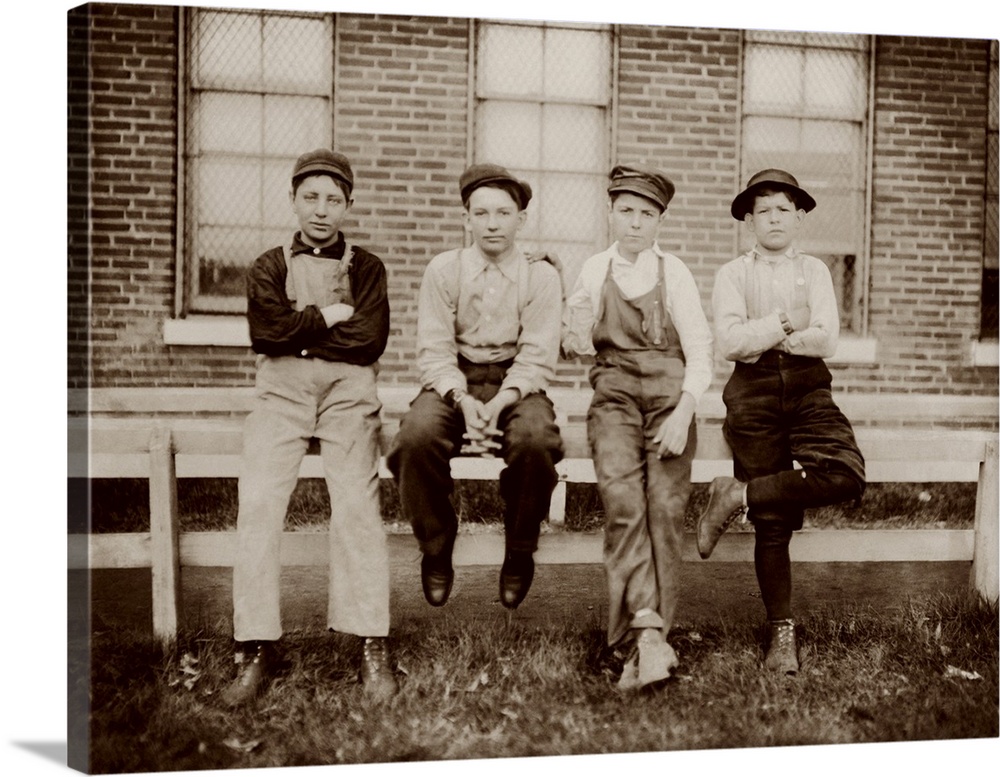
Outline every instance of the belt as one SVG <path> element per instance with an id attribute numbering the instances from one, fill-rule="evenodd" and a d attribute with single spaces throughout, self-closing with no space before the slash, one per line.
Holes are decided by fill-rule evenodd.
<path id="1" fill-rule="evenodd" d="M 789 368 L 804 368 L 823 364 L 823 360 L 818 357 L 811 357 L 794 354 L 774 349 L 763 352 L 755 363 L 736 362 L 736 367 L 749 368 L 759 367 L 772 369 Z"/>

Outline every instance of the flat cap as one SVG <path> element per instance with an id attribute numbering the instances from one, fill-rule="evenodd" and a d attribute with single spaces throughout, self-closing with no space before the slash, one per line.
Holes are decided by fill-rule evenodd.
<path id="1" fill-rule="evenodd" d="M 650 200 L 657 204 L 662 211 L 666 209 L 675 192 L 674 184 L 665 174 L 652 168 L 629 165 L 617 165 L 612 170 L 609 177 L 608 195 L 620 192 L 629 192 Z"/>
<path id="2" fill-rule="evenodd" d="M 809 212 L 816 206 L 816 201 L 803 189 L 799 185 L 796 179 L 790 174 L 782 170 L 772 168 L 755 173 L 750 179 L 745 189 L 736 196 L 731 205 L 731 214 L 735 220 L 742 221 L 747 213 L 752 212 L 754 199 L 759 189 L 768 188 L 789 192 L 799 209 Z"/>
<path id="3" fill-rule="evenodd" d="M 519 194 L 518 201 L 519 206 L 522 210 L 526 207 L 532 196 L 532 191 L 530 186 L 527 182 L 517 179 L 505 168 L 499 165 L 489 163 L 473 164 L 463 172 L 459 180 L 461 198 L 464 204 L 475 189 L 485 185 L 501 183 L 511 184 Z"/>
<path id="4" fill-rule="evenodd" d="M 293 182 L 308 175 L 319 174 L 328 174 L 346 184 L 349 193 L 353 190 L 354 178 L 352 169 L 349 160 L 342 154 L 328 149 L 320 148 L 303 154 L 298 158 L 293 169 L 292 178 Z"/>

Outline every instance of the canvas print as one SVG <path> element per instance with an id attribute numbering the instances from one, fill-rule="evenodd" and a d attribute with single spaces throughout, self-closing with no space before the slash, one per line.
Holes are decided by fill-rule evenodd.
<path id="1" fill-rule="evenodd" d="M 998 41 L 986 38 L 387 13 L 310 9 L 87 3 L 68 11 L 69 341 L 68 765 L 100 774 L 362 764 L 431 764 L 549 756 L 740 751 L 785 764 L 797 746 L 998 739 L 998 443 Z"/>

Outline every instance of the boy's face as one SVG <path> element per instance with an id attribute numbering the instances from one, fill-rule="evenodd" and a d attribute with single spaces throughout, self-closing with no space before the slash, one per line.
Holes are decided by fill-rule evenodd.
<path id="1" fill-rule="evenodd" d="M 501 189 L 488 186 L 482 186 L 471 193 L 464 216 L 465 226 L 472 234 L 474 242 L 487 259 L 497 259 L 503 256 L 513 247 L 516 236 L 526 220 L 526 211 L 521 210 L 518 204 L 509 193 Z"/>
<path id="2" fill-rule="evenodd" d="M 756 237 L 757 243 L 766 250 L 775 253 L 782 253 L 788 249 L 796 235 L 805 213 L 797 208 L 795 204 L 787 194 L 783 192 L 759 195 L 755 198 L 752 212 L 746 214 L 745 222 Z"/>
<path id="3" fill-rule="evenodd" d="M 294 193 L 290 193 L 291 204 L 298 221 L 303 241 L 310 245 L 321 247 L 331 244 L 336 240 L 341 226 L 354 200 L 346 197 L 339 183 L 329 175 L 319 174 L 303 179 Z"/>
<path id="4" fill-rule="evenodd" d="M 622 192 L 616 196 L 610 207 L 611 230 L 613 237 L 618 243 L 619 252 L 623 258 L 634 261 L 642 251 L 651 248 L 655 241 L 660 225 L 664 218 L 666 211 L 661 212 L 658 206 L 650 200 L 629 192 Z"/>

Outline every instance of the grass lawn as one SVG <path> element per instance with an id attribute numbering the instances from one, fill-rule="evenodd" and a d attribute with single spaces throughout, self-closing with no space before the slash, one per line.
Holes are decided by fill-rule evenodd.
<path id="1" fill-rule="evenodd" d="M 234 674 L 229 622 L 182 635 L 168 653 L 148 636 L 112 629 L 94 634 L 90 666 L 91 772 L 108 773 L 331 764 L 389 763 L 547 755 L 629 753 L 985 738 L 998 738 L 998 608 L 943 596 L 889 612 L 853 608 L 810 612 L 800 619 L 803 668 L 796 678 L 771 677 L 760 672 L 762 630 L 747 622 L 689 622 L 671 632 L 670 641 L 682 660 L 676 675 L 660 687 L 627 697 L 615 690 L 618 667 L 599 622 L 534 628 L 500 614 L 471 626 L 460 619 L 394 629 L 391 643 L 401 682 L 400 694 L 386 706 L 369 706 L 358 687 L 359 644 L 355 638 L 291 630 L 281 639 L 285 668 L 256 706 L 234 712 L 219 707 L 216 696 Z M 972 528 L 976 484 L 871 484 L 861 503 L 807 512 L 808 528 Z M 70 526 L 70 531 L 121 532 L 149 531 L 148 483 L 141 480 L 95 480 L 90 486 L 91 526 Z M 177 484 L 183 531 L 222 531 L 236 528 L 236 481 L 185 478 Z M 324 482 L 302 479 L 292 497 L 287 528 L 324 527 L 330 510 Z M 459 483 L 455 499 L 465 526 L 497 523 L 500 511 L 495 484 Z M 604 515 L 594 486 L 570 484 L 567 503 L 568 531 L 600 529 Z M 394 484 L 382 481 L 382 508 L 388 530 L 403 531 Z M 707 485 L 696 485 L 688 510 L 688 531 L 707 499 Z M 70 672 L 86 678 L 87 666 Z"/>
<path id="2" fill-rule="evenodd" d="M 357 683 L 359 647 L 355 637 L 290 632 L 282 640 L 285 669 L 255 706 L 232 712 L 218 706 L 217 694 L 233 674 L 230 639 L 222 631 L 183 634 L 175 649 L 165 652 L 151 639 L 119 632 L 104 632 L 93 639 L 91 701 L 92 771 L 102 773 L 422 761 L 523 756 L 644 752 L 998 737 L 998 620 L 996 607 L 944 596 L 887 613 L 864 609 L 813 612 L 801 620 L 802 669 L 795 679 L 762 674 L 759 628 L 748 624 L 690 623 L 670 634 L 682 662 L 675 676 L 660 687 L 625 696 L 615 689 L 616 666 L 597 623 L 531 628 L 500 615 L 472 629 L 458 621 L 444 621 L 424 630 L 402 628 L 392 636 L 401 692 L 387 705 L 368 705 Z"/>

